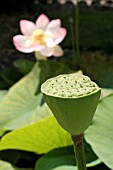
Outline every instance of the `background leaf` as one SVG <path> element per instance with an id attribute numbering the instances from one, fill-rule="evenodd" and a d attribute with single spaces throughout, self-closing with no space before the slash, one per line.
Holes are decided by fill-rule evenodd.
<path id="1" fill-rule="evenodd" d="M 6 95 L 7 91 L 8 90 L 0 90 L 0 101 L 2 101 L 4 96 Z M 2 136 L 5 131 L 4 129 L 0 129 L 0 136 Z"/>
<path id="2" fill-rule="evenodd" d="M 101 93 L 101 99 L 104 97 L 109 96 L 107 95 L 113 94 L 113 89 L 107 88 L 102 88 Z"/>
<path id="3" fill-rule="evenodd" d="M 13 167 L 10 163 L 0 160 L 0 170 L 33 170 L 30 168 L 19 168 Z"/>
<path id="4" fill-rule="evenodd" d="M 73 146 L 67 146 L 69 147 L 58 148 L 51 151 L 46 154 L 39 159 L 38 159 L 36 163 L 35 170 L 52 170 L 57 167 L 59 166 L 63 166 L 63 165 L 67 166 L 71 165 L 75 166 L 76 160 L 75 162 L 75 157 L 74 150 Z M 93 166 L 92 167 L 97 165 L 100 164 L 101 161 L 99 160 L 98 159 L 96 155 L 94 153 L 89 145 L 85 143 L 85 148 L 86 158 L 87 166 L 89 167 Z"/>
<path id="5" fill-rule="evenodd" d="M 35 168 L 35 170 L 51 170 L 59 166 L 64 165 L 75 165 L 75 160 L 74 151 L 72 146 L 68 146 L 70 147 L 67 147 L 55 149 L 49 152 L 45 155 L 40 158 L 37 162 Z"/>
<path id="6" fill-rule="evenodd" d="M 20 73 L 24 74 L 24 75 L 29 73 L 31 70 L 34 64 L 33 62 L 25 59 L 19 59 L 15 61 L 14 61 L 13 65 L 18 69 Z"/>
<path id="7" fill-rule="evenodd" d="M 15 170 L 34 170 L 31 168 L 19 168 L 15 167 Z"/>
<path id="8" fill-rule="evenodd" d="M 97 154 L 101 161 L 105 163 L 109 168 L 113 169 L 113 94 L 102 99 L 99 104 L 93 121 L 91 125 L 88 129 L 85 134 L 85 137 L 87 141 L 92 147 L 95 153 Z"/>
<path id="9" fill-rule="evenodd" d="M 5 84 L 6 82 L 8 86 L 11 86 L 20 79 L 22 75 L 14 68 L 12 67 L 7 67 L 3 69 L 0 71 L 0 76 L 5 82 Z"/>
<path id="10" fill-rule="evenodd" d="M 78 169 L 74 166 L 59 166 L 59 167 L 52 169 L 55 170 L 76 170 Z"/>
<path id="11" fill-rule="evenodd" d="M 0 104 L 0 118 L 1 116 L 0 123 L 0 128 L 2 128 L 8 130 L 14 129 L 32 123 L 32 120 L 28 119 L 32 116 L 31 115 L 33 116 L 33 111 L 37 109 L 37 106 L 39 106 L 42 100 L 41 95 L 39 95 L 35 96 L 34 94 L 39 83 L 39 79 L 38 79 L 36 74 L 35 73 L 39 74 L 40 73 L 40 69 L 37 69 L 37 63 L 31 72 L 31 73 L 26 76 L 23 78 L 10 89 L 7 94 L 4 98 Z"/>
<path id="12" fill-rule="evenodd" d="M 3 97 L 6 95 L 7 91 L 8 90 L 0 90 L 0 101 L 2 101 Z"/>
<path id="13" fill-rule="evenodd" d="M 44 119 L 38 122 L 20 129 L 10 132 L 3 137 L 2 138 L 0 142 L 0 150 L 11 149 L 15 149 L 29 151 L 41 154 L 44 153 L 46 153 L 51 150 L 57 148 L 71 145 L 72 143 L 70 135 L 66 131 L 61 128 L 53 116 L 48 117 L 50 118 Z"/>
<path id="14" fill-rule="evenodd" d="M 31 124 L 39 120 L 40 118 L 39 119 L 41 112 L 41 107 L 43 99 L 42 100 L 42 95 L 40 92 L 40 87 L 41 85 L 46 79 L 59 74 L 60 73 L 66 72 L 68 71 L 67 67 L 63 65 L 56 62 L 55 62 L 39 61 L 41 62 L 37 62 L 32 70 L 28 75 L 24 77 L 18 82 L 13 86 L 10 89 L 7 94 L 4 98 L 0 104 L 0 127 L 1 129 L 12 130 L 18 128 L 23 127 L 27 125 Z M 46 110 L 49 114 L 48 108 Z M 47 116 L 48 114 L 45 114 L 47 118 Z"/>
<path id="15" fill-rule="evenodd" d="M 10 163 L 0 160 L 0 170 L 15 170 L 15 169 Z"/>

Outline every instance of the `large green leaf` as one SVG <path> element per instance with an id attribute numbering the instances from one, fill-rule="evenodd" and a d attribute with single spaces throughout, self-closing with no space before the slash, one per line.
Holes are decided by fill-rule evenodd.
<path id="1" fill-rule="evenodd" d="M 2 101 L 4 96 L 6 95 L 7 91 L 5 90 L 0 90 L 0 103 Z M 0 129 L 0 136 L 2 136 L 5 131 L 4 129 Z"/>
<path id="2" fill-rule="evenodd" d="M 39 79 L 37 77 L 40 73 L 40 69 L 38 69 L 37 63 L 34 68 L 31 72 L 31 73 L 26 76 L 23 78 L 11 88 L 0 104 L 0 128 L 5 128 L 3 129 L 9 130 L 21 127 L 26 125 L 32 123 L 34 118 L 32 118 L 39 114 L 34 113 L 40 109 L 36 106 L 39 106 L 41 102 L 41 94 L 37 95 L 38 96 L 34 95 L 37 87 L 39 83 Z"/>
<path id="3" fill-rule="evenodd" d="M 72 146 L 68 146 L 70 147 L 67 147 L 55 149 L 49 152 L 45 155 L 43 156 L 38 160 L 37 161 L 35 168 L 35 170 L 51 170 L 59 166 L 64 165 L 75 165 L 75 160 L 74 151 Z"/>
<path id="4" fill-rule="evenodd" d="M 69 134 L 61 128 L 53 116 L 48 117 L 50 118 L 44 119 L 38 122 L 20 129 L 13 131 L 7 134 L 1 139 L 0 144 L 0 150 L 11 149 L 16 149 L 30 151 L 35 152 L 40 154 L 45 153 L 55 148 L 63 147 L 64 146 L 68 146 L 72 144 L 71 138 Z"/>
<path id="5" fill-rule="evenodd" d="M 29 152 L 20 150 L 16 150 L 8 149 L 10 150 L 6 150 L 0 151 L 0 160 L 4 160 L 11 163 L 11 164 L 16 166 L 16 165 L 20 167 L 22 167 L 22 166 L 25 167 L 27 164 L 27 167 L 31 167 L 31 164 L 32 166 L 37 158 L 38 160 L 39 155 L 36 154 L 32 152 Z M 24 166 L 23 166 L 23 162 L 23 161 L 27 163 L 24 164 Z"/>
<path id="6" fill-rule="evenodd" d="M 39 159 L 38 159 L 36 163 L 35 170 L 53 170 L 51 169 L 55 168 L 59 166 L 66 165 L 70 166 L 69 165 L 73 166 L 71 165 L 75 166 L 75 157 L 74 150 L 73 146 L 70 146 L 66 147 L 55 149 L 49 152 L 43 156 Z M 87 165 L 88 167 L 92 167 L 97 165 L 101 162 L 94 153 L 91 148 L 87 143 L 85 143 L 85 147 L 86 159 Z"/>
<path id="7" fill-rule="evenodd" d="M 5 130 L 4 129 L 0 129 L 0 137 L 4 134 Z"/>
<path id="8" fill-rule="evenodd" d="M 109 95 L 113 94 L 113 89 L 107 88 L 102 88 L 101 93 L 101 100 L 104 96 L 105 97 Z"/>
<path id="9" fill-rule="evenodd" d="M 0 101 L 2 101 L 3 97 L 6 95 L 7 91 L 8 90 L 0 90 Z"/>
<path id="10" fill-rule="evenodd" d="M 5 84 L 6 82 L 8 86 L 11 86 L 20 79 L 22 75 L 14 68 L 10 67 L 5 67 L 7 68 L 3 68 L 0 72 L 0 76 L 5 82 Z"/>
<path id="11" fill-rule="evenodd" d="M 40 107 L 42 103 L 42 95 L 40 92 L 40 87 L 43 82 L 44 81 L 48 78 L 59 74 L 60 73 L 66 72 L 68 71 L 67 67 L 61 64 L 49 61 L 39 61 L 41 62 L 37 62 L 32 70 L 28 75 L 23 78 L 13 86 L 10 89 L 7 94 L 4 98 L 0 104 L 0 129 L 3 129 L 10 130 L 26 126 L 26 125 L 31 124 L 39 120 L 40 120 L 41 109 Z"/>
<path id="12" fill-rule="evenodd" d="M 31 168 L 19 168 L 15 167 L 15 170 L 34 170 Z"/>
<path id="13" fill-rule="evenodd" d="M 13 62 L 15 63 L 13 63 L 16 68 L 23 74 L 26 74 L 30 72 L 34 64 L 33 62 L 25 59 L 19 59 L 15 61 Z"/>
<path id="14" fill-rule="evenodd" d="M 77 170 L 77 167 L 73 166 L 68 166 L 64 165 L 66 166 L 60 166 L 56 168 L 52 169 L 53 170 Z M 107 167 L 102 164 L 99 165 L 93 168 L 88 168 L 91 170 L 109 170 Z"/>
<path id="15" fill-rule="evenodd" d="M 10 163 L 0 160 L 0 170 L 15 170 L 15 169 Z"/>
<path id="16" fill-rule="evenodd" d="M 0 170 L 15 170 L 15 169 L 10 163 L 0 160 Z"/>
<path id="17" fill-rule="evenodd" d="M 60 166 L 58 167 L 51 170 L 76 170 L 78 169 L 74 166 Z"/>
<path id="18" fill-rule="evenodd" d="M 111 95 L 106 97 L 101 100 L 99 104 L 93 121 L 91 125 L 88 129 L 85 134 L 85 137 L 88 143 L 90 143 L 90 144 L 95 152 L 101 160 L 103 162 L 110 168 L 113 169 L 113 95 Z"/>
<path id="19" fill-rule="evenodd" d="M 30 168 L 19 168 L 13 167 L 10 163 L 0 160 L 0 170 L 33 170 Z"/>

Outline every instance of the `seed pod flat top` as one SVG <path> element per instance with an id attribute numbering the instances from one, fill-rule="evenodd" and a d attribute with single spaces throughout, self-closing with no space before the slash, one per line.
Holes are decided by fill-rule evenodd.
<path id="1" fill-rule="evenodd" d="M 100 90 L 100 89 L 97 85 L 97 84 L 92 81 L 91 80 L 88 76 L 85 76 L 81 74 L 72 73 L 74 74 L 70 74 L 60 75 L 56 77 L 49 79 L 42 85 L 41 90 L 41 91 L 47 95 L 62 98 L 75 98 L 84 97 L 91 94 L 96 92 Z"/>

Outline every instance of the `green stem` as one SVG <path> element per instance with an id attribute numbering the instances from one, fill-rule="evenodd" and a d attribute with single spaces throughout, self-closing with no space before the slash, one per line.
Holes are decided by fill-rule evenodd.
<path id="1" fill-rule="evenodd" d="M 74 148 L 76 160 L 77 168 L 77 170 L 87 170 L 86 166 L 86 162 L 84 149 L 83 138 L 83 134 L 79 135 L 76 135 L 78 136 L 72 135 L 72 139 L 74 143 Z"/>
<path id="2" fill-rule="evenodd" d="M 34 53 L 36 60 L 47 60 L 47 57 L 46 57 L 42 55 L 38 52 L 35 51 Z"/>
<path id="3" fill-rule="evenodd" d="M 71 39 L 72 44 L 73 56 L 72 60 L 73 59 L 72 61 L 72 66 L 75 68 L 73 69 L 77 68 L 77 64 L 76 51 L 76 47 L 75 49 L 76 43 L 75 37 L 74 34 L 75 36 L 74 31 L 73 24 L 73 20 L 71 17 L 70 20 L 69 19 L 70 23 Z"/>
<path id="4" fill-rule="evenodd" d="M 76 62 L 78 63 L 76 63 L 78 67 L 78 64 L 80 52 L 79 49 L 80 51 L 79 46 L 79 11 L 78 0 L 76 0 L 76 11 L 75 9 L 76 15 L 76 19 L 75 17 L 76 25 Z M 75 63 L 75 60 L 74 61 Z"/>

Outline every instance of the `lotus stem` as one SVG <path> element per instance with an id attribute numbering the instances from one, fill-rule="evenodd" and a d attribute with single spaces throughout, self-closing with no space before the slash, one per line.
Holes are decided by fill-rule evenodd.
<path id="1" fill-rule="evenodd" d="M 40 54 L 40 53 L 35 51 L 34 53 L 36 60 L 39 60 L 37 61 L 42 60 L 47 60 L 47 57 Z"/>
<path id="2" fill-rule="evenodd" d="M 76 25 L 76 59 L 74 59 L 74 64 L 76 61 L 76 64 L 79 68 L 79 57 L 80 53 L 79 44 L 79 9 L 78 0 L 76 0 L 76 6 L 75 13 L 76 11 L 75 17 L 76 15 L 75 19 Z"/>
<path id="3" fill-rule="evenodd" d="M 72 135 L 72 139 L 74 144 L 74 149 L 76 160 L 77 170 L 87 170 L 86 165 L 85 153 L 84 149 L 83 138 L 83 134 L 79 135 Z"/>
<path id="4" fill-rule="evenodd" d="M 72 66 L 76 67 L 77 69 L 77 64 L 76 51 L 76 47 L 75 49 L 76 43 L 74 31 L 73 24 L 73 19 L 71 18 L 69 19 L 70 25 L 71 36 L 72 48 L 73 53 L 72 62 Z M 75 69 L 75 68 L 74 67 L 74 69 Z"/>

